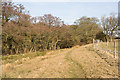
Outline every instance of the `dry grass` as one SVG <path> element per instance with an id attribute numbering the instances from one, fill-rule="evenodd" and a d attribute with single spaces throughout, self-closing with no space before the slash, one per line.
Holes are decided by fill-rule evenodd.
<path id="1" fill-rule="evenodd" d="M 120 48 L 118 44 L 118 40 L 115 40 L 111 41 L 113 42 L 108 42 L 108 44 L 107 46 L 107 42 L 103 42 L 99 44 L 100 47 L 107 50 L 115 51 L 115 47 L 117 52 L 119 48 Z M 114 41 L 115 41 L 115 45 L 114 42 Z"/>
<path id="2" fill-rule="evenodd" d="M 11 63 L 7 62 L 9 58 L 7 57 L 7 59 L 4 59 L 3 57 L 2 73 L 2 77 L 9 78 L 9 77 L 12 78 L 87 78 L 85 77 L 90 78 L 112 78 L 117 77 L 117 67 L 113 66 L 111 66 L 97 54 L 96 53 L 96 52 L 88 50 L 88 48 L 90 48 L 92 47 L 91 43 L 90 45 L 82 46 L 81 47 L 79 46 L 68 49 L 58 50 L 47 52 L 46 51 L 46 55 L 42 56 L 40 55 L 33 58 L 28 57 L 30 56 L 22 57 L 21 59 L 21 57 L 17 59 L 11 58 L 13 61 Z M 19 54 L 18 57 L 20 56 Z"/>

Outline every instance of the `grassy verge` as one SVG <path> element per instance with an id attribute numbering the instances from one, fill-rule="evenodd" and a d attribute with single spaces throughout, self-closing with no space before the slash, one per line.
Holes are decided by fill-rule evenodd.
<path id="1" fill-rule="evenodd" d="M 27 53 L 22 54 L 8 55 L 2 56 L 2 59 L 3 63 L 2 64 L 12 63 L 16 61 L 17 60 L 21 60 L 23 58 L 27 58 L 32 59 L 38 56 L 43 56 L 47 54 L 48 53 L 53 54 L 51 55 L 58 54 L 60 52 L 67 50 L 65 49 L 62 49 L 58 50 L 53 50 L 55 51 L 50 50 L 41 52 L 37 52 Z M 21 63 L 20 62 L 20 64 L 21 64 Z"/>
<path id="2" fill-rule="evenodd" d="M 83 69 L 82 65 L 78 63 L 78 62 L 73 60 L 70 55 L 72 52 L 73 51 L 71 51 L 67 53 L 65 59 L 70 62 L 70 66 L 69 69 L 68 74 L 70 74 L 72 78 L 79 78 L 80 77 L 85 78 L 86 76 L 85 71 Z"/>
<path id="3" fill-rule="evenodd" d="M 93 45 L 88 47 L 87 48 L 89 51 L 92 51 L 96 53 L 101 57 L 101 59 L 102 59 L 107 62 L 110 66 L 117 65 L 117 59 L 115 59 L 114 57 L 111 56 L 115 53 L 110 53 L 109 51 L 108 54 L 105 51 L 99 50 L 98 49 L 95 49 L 93 48 Z M 112 55 L 111 55 L 112 54 Z"/>
<path id="4" fill-rule="evenodd" d="M 30 59 L 34 58 L 38 56 L 44 56 L 45 55 L 47 51 L 43 51 L 45 52 L 38 52 L 34 53 L 36 52 L 31 53 L 19 54 L 14 55 L 10 55 L 2 56 L 2 61 L 4 61 L 4 64 L 9 63 L 11 63 L 17 60 L 22 60 L 20 59 L 29 57 Z"/>
<path id="5" fill-rule="evenodd" d="M 119 45 L 118 46 L 118 42 L 119 41 L 115 40 L 115 44 L 114 46 L 114 41 L 110 42 L 109 41 L 107 46 L 107 42 L 103 42 L 99 44 L 100 47 L 107 50 L 115 51 L 115 47 L 117 52 L 118 51 Z"/>

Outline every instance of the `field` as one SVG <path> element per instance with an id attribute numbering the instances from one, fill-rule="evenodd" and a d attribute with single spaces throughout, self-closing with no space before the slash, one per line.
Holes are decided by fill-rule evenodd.
<path id="1" fill-rule="evenodd" d="M 100 47 L 105 50 L 107 51 L 107 50 L 112 52 L 109 53 L 113 54 L 114 52 L 113 51 L 119 52 L 120 45 L 117 43 L 120 43 L 120 42 L 117 41 L 119 40 L 114 40 L 111 42 L 106 43 L 108 42 L 101 42 L 96 45 L 96 47 Z"/>
<path id="2" fill-rule="evenodd" d="M 92 44 L 87 44 L 89 45 L 81 46 L 77 46 L 67 49 L 63 49 L 52 51 L 43 52 L 31 53 L 22 54 L 18 55 L 10 56 L 3 56 L 2 59 L 2 77 L 5 78 L 117 78 L 118 74 L 118 68 L 117 66 L 108 64 L 108 63 L 103 57 L 107 56 L 105 55 L 107 54 L 102 54 L 102 57 L 100 53 L 95 51 Z M 113 60 L 114 62 L 114 58 L 110 58 L 112 62 Z M 109 54 L 106 55 L 109 56 Z"/>
<path id="3" fill-rule="evenodd" d="M 34 3 L 24 4 L 21 2 L 13 0 L 13 1 L 6 0 L 2 2 L 1 11 L 1 17 L 2 21 L 1 23 L 2 33 L 1 37 L 2 41 L 1 46 L 2 55 L 0 55 L 0 59 L 2 59 L 2 69 L 0 72 L 0 76 L 2 72 L 2 78 L 116 78 L 120 75 L 118 75 L 118 54 L 120 46 L 117 40 L 114 47 L 114 42 L 108 42 L 110 43 L 103 42 L 107 39 L 112 40 L 117 35 L 119 35 L 118 17 L 117 16 L 112 9 L 115 5 L 111 7 L 111 3 L 105 3 L 105 5 L 102 3 L 88 3 L 87 4 L 72 2 L 68 0 L 68 3 L 64 2 L 56 3 L 58 2 L 48 4 L 48 2 L 41 5 L 41 2 L 38 1 Z M 108 15 L 105 13 L 111 13 L 112 10 L 112 14 Z M 109 12 L 108 6 L 110 10 Z"/>

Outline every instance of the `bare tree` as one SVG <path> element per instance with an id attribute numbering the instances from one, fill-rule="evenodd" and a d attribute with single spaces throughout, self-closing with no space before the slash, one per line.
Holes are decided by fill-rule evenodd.
<path id="1" fill-rule="evenodd" d="M 109 17 L 107 17 L 103 16 L 101 20 L 102 25 L 104 30 L 104 32 L 106 35 L 107 41 L 109 37 L 109 35 L 112 42 L 113 33 L 118 26 L 118 21 L 117 17 L 113 14 Z"/>
<path id="2" fill-rule="evenodd" d="M 59 17 L 55 17 L 50 14 L 45 14 L 44 16 L 40 17 L 39 18 L 39 23 L 43 23 L 49 27 L 50 28 L 52 26 L 56 27 L 60 27 L 64 25 L 64 23 Z"/>

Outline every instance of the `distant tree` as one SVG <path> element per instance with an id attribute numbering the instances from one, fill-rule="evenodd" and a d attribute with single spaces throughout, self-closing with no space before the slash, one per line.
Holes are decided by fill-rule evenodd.
<path id="1" fill-rule="evenodd" d="M 39 18 L 39 23 L 43 23 L 49 27 L 50 29 L 51 26 L 60 27 L 64 25 L 64 23 L 59 17 L 55 17 L 50 14 L 45 14 L 44 16 L 40 17 Z"/>
<path id="2" fill-rule="evenodd" d="M 96 38 L 94 39 L 98 39 L 104 41 L 105 41 L 105 35 L 102 30 L 101 32 L 100 30 L 100 32 L 96 34 Z"/>
<path id="3" fill-rule="evenodd" d="M 2 2 L 2 23 L 4 24 L 10 20 L 10 17 L 11 19 L 14 15 L 13 11 L 14 9 L 13 10 L 14 7 L 12 2 Z"/>
<path id="4" fill-rule="evenodd" d="M 113 14 L 109 17 L 107 17 L 103 16 L 101 20 L 101 21 L 103 28 L 104 32 L 106 35 L 107 40 L 108 40 L 110 35 L 111 40 L 112 42 L 113 33 L 118 26 L 118 21 L 117 17 Z"/>
<path id="5" fill-rule="evenodd" d="M 93 38 L 95 34 L 97 39 L 98 35 L 99 37 L 101 33 L 100 33 L 102 29 L 99 27 L 98 23 L 97 18 L 95 18 L 83 17 L 77 20 L 77 24 L 73 25 L 65 25 L 63 21 L 58 17 L 54 16 L 50 14 L 45 14 L 44 16 L 36 17 L 31 17 L 28 10 L 27 12 L 22 4 L 18 4 L 16 5 L 11 2 L 4 2 L 2 6 L 2 18 L 4 23 L 2 29 L 2 49 L 3 55 L 10 54 L 10 55 L 24 53 L 49 50 L 54 50 L 59 49 L 68 48 L 72 47 L 76 45 L 81 45 L 89 43 L 91 43 Z"/>
<path id="6" fill-rule="evenodd" d="M 30 19 L 30 15 L 26 14 L 22 14 L 21 14 L 19 19 L 18 17 L 17 23 L 20 27 L 21 26 L 27 27 L 31 25 Z"/>
<path id="7" fill-rule="evenodd" d="M 31 23 L 32 23 L 36 24 L 38 20 L 38 17 L 32 17 L 31 19 Z"/>
<path id="8" fill-rule="evenodd" d="M 13 2 L 9 1 L 5 1 L 7 2 L 2 2 L 2 23 L 4 27 L 4 24 L 10 21 L 12 21 L 18 23 L 18 24 L 21 23 L 20 21 L 22 17 L 23 20 L 23 18 L 27 18 L 25 17 L 26 15 L 28 19 L 28 15 L 27 15 L 29 11 L 25 11 L 25 9 L 23 5 L 21 4 L 17 4 L 16 6 Z M 22 23 L 23 23 L 24 22 L 22 22 Z"/>
<path id="9" fill-rule="evenodd" d="M 90 43 L 92 42 L 93 38 L 95 38 L 94 35 L 95 37 L 97 33 L 98 34 L 101 30 L 102 32 L 102 29 L 98 23 L 100 21 L 98 19 L 93 17 L 94 18 L 85 17 L 85 16 L 77 20 L 76 21 L 75 23 L 78 27 L 78 29 L 77 29 L 81 39 L 81 42 Z"/>
<path id="10" fill-rule="evenodd" d="M 98 19 L 94 17 L 91 18 L 85 16 L 81 17 L 81 18 L 76 20 L 74 23 L 80 27 L 81 25 L 82 27 L 82 23 L 84 25 L 85 24 L 89 24 L 87 25 L 91 24 L 96 23 L 99 21 Z"/>

